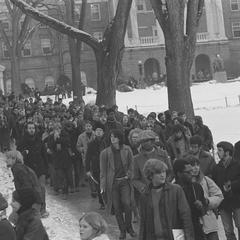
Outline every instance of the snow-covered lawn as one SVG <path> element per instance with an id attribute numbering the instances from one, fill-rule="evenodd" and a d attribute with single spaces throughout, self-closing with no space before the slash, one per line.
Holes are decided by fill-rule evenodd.
<path id="1" fill-rule="evenodd" d="M 240 81 L 222 84 L 213 82 L 202 83 L 193 85 L 191 89 L 195 112 L 197 114 L 202 116 L 204 121 L 210 128 L 213 134 L 215 143 L 222 140 L 226 140 L 234 143 L 240 139 L 240 107 L 239 103 L 240 87 Z M 92 209 L 92 206 L 97 206 L 87 200 L 79 206 L 80 197 L 73 205 L 78 205 L 78 208 L 69 205 L 68 201 L 63 201 L 48 193 L 47 200 L 47 205 L 50 212 L 49 218 L 43 220 L 45 226 L 50 236 L 50 240 L 79 240 L 78 227 L 78 219 L 82 212 Z M 142 90 L 138 90 L 128 93 L 123 93 L 117 92 L 117 103 L 120 111 L 126 112 L 127 108 L 135 108 L 141 113 L 145 115 L 152 111 L 159 112 L 167 110 L 167 91 L 166 87 L 160 87 L 157 89 L 151 88 Z M 0 154 L 0 191 L 10 198 L 10 194 L 13 189 L 13 185 L 9 170 L 7 170 L 3 160 L 3 156 Z M 90 102 L 94 102 L 96 95 L 95 93 L 85 95 L 84 99 L 86 103 Z M 222 230 L 220 239 L 225 239 Z M 68 104 L 71 99 L 67 99 L 63 101 Z M 230 107 L 226 107 L 226 101 L 225 97 L 227 97 L 227 103 Z"/>

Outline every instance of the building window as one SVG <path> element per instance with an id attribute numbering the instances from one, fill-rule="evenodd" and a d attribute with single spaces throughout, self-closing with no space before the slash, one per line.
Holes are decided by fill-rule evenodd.
<path id="1" fill-rule="evenodd" d="M 22 56 L 27 57 L 27 56 L 31 56 L 31 42 L 29 39 L 25 44 L 22 50 Z"/>
<path id="2" fill-rule="evenodd" d="M 240 10 L 240 0 L 231 0 L 231 9 L 232 11 L 236 11 Z"/>
<path id="3" fill-rule="evenodd" d="M 51 44 L 51 42 L 49 38 L 44 38 L 46 39 L 41 39 L 41 46 L 43 54 L 48 55 L 52 53 Z"/>
<path id="4" fill-rule="evenodd" d="M 29 78 L 25 79 L 25 84 L 28 85 L 29 88 L 34 89 L 35 89 L 35 83 L 33 79 L 32 78 Z"/>
<path id="5" fill-rule="evenodd" d="M 93 37 L 99 40 L 100 41 L 104 40 L 103 39 L 103 33 L 101 32 L 94 32 L 93 35 Z"/>
<path id="6" fill-rule="evenodd" d="M 146 5 L 145 0 L 137 0 L 136 3 L 137 11 L 145 11 L 146 9 Z"/>
<path id="7" fill-rule="evenodd" d="M 236 38 L 240 38 L 240 22 L 234 22 L 236 23 L 232 23 L 232 27 L 233 37 Z"/>
<path id="8" fill-rule="evenodd" d="M 5 58 L 9 58 L 10 56 L 10 54 L 8 49 L 6 45 L 4 44 L 6 43 L 2 43 L 3 57 Z"/>
<path id="9" fill-rule="evenodd" d="M 91 4 L 91 20 L 94 21 L 100 21 L 101 19 L 100 4 Z"/>
<path id="10" fill-rule="evenodd" d="M 11 79 L 7 79 L 9 80 L 6 80 L 6 91 L 7 93 L 11 93 L 12 89 L 11 84 Z"/>

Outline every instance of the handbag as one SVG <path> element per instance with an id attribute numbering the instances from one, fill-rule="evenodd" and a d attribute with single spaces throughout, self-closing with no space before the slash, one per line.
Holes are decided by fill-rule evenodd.
<path id="1" fill-rule="evenodd" d="M 183 229 L 172 229 L 173 239 L 176 240 L 185 240 L 185 235 Z"/>

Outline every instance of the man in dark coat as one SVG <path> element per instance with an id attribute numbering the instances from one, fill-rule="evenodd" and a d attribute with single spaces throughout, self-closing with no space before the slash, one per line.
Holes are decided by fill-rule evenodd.
<path id="1" fill-rule="evenodd" d="M 196 182 L 192 182 L 192 167 L 191 165 L 188 161 L 180 159 L 176 160 L 173 166 L 173 167 L 177 185 L 178 184 L 182 187 L 185 193 L 186 197 L 187 200 L 191 210 L 192 221 L 195 235 L 195 240 L 202 240 L 206 239 L 202 226 L 200 219 L 200 218 L 206 214 L 207 206 L 207 201 L 204 196 L 204 192 L 201 185 L 200 184 Z"/>
<path id="2" fill-rule="evenodd" d="M 8 204 L 4 197 L 3 197 L 1 193 L 0 194 L 0 239 L 3 240 L 16 240 L 16 234 L 14 230 L 14 229 L 11 224 L 7 219 L 6 214 L 6 210 L 8 206 Z"/>
<path id="3" fill-rule="evenodd" d="M 37 200 L 35 200 L 36 197 L 34 191 L 31 190 L 33 189 L 23 189 L 20 191 L 14 191 L 13 194 L 12 208 L 17 212 L 18 216 L 18 218 L 15 227 L 16 232 L 17 240 L 26 240 L 24 239 L 33 240 L 49 240 L 48 236 L 39 216 L 38 212 L 34 209 L 32 207 L 33 203 Z"/>
<path id="4" fill-rule="evenodd" d="M 35 126 L 33 122 L 28 122 L 26 126 L 26 131 L 24 136 L 22 140 L 17 147 L 17 148 L 22 154 L 24 158 L 24 164 L 32 169 L 36 174 L 40 182 L 42 193 L 42 199 L 43 203 L 41 211 L 42 217 L 46 217 L 49 215 L 46 211 L 45 185 L 45 181 L 47 169 L 47 167 L 44 150 L 44 145 L 41 138 L 39 136 L 36 131 L 36 130 Z"/>
<path id="5" fill-rule="evenodd" d="M 195 116 L 194 119 L 194 135 L 198 135 L 202 137 L 203 141 L 203 147 L 202 145 L 203 150 L 208 151 L 210 151 L 213 147 L 213 139 L 211 131 L 207 126 L 203 124 L 203 121 L 201 116 Z"/>
<path id="6" fill-rule="evenodd" d="M 182 229 L 186 240 L 190 240 L 194 239 L 194 236 L 190 209 L 183 190 L 181 187 L 175 184 L 168 183 L 166 180 L 166 174 L 167 168 L 166 164 L 161 161 L 157 159 L 149 159 L 144 166 L 144 173 L 146 178 L 149 179 L 150 184 L 149 187 L 149 191 L 141 195 L 140 204 L 140 210 L 141 218 L 140 227 L 139 240 L 156 240 L 158 239 L 173 240 L 173 234 L 172 230 L 177 229 Z"/>
<path id="7" fill-rule="evenodd" d="M 233 146 L 231 143 L 224 141 L 217 143 L 218 154 L 220 161 L 214 168 L 212 173 L 212 177 L 215 182 L 220 188 L 224 195 L 224 199 L 219 207 L 220 213 L 224 228 L 227 240 L 231 240 L 236 239 L 235 232 L 234 234 L 233 218 L 238 231 L 238 236 L 240 236 L 240 166 L 238 162 L 233 161 L 232 154 L 233 156 Z"/>
<path id="8" fill-rule="evenodd" d="M 89 178 L 93 178 L 94 179 L 90 180 L 96 187 L 98 195 L 98 197 L 100 205 L 100 209 L 104 209 L 104 202 L 100 193 L 100 155 L 101 151 L 105 149 L 107 145 L 104 138 L 104 125 L 100 123 L 96 123 L 94 127 L 95 129 L 95 134 L 96 138 L 91 142 L 89 143 L 86 155 L 86 173 Z"/>

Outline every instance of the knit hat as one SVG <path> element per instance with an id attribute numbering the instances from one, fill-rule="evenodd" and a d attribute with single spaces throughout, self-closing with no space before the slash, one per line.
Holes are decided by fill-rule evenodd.
<path id="1" fill-rule="evenodd" d="M 7 208 L 8 206 L 8 204 L 6 200 L 0 192 L 0 211 L 1 211 Z"/>
<path id="2" fill-rule="evenodd" d="M 33 189 L 29 188 L 26 188 L 22 189 L 17 190 L 19 191 L 14 191 L 12 195 L 14 200 L 20 203 L 22 208 L 27 209 L 31 208 L 33 204 L 37 202 L 36 192 Z"/>
<path id="3" fill-rule="evenodd" d="M 139 135 L 139 142 L 142 142 L 150 140 L 155 140 L 156 137 L 156 133 L 151 130 L 144 130 L 140 132 Z"/>

